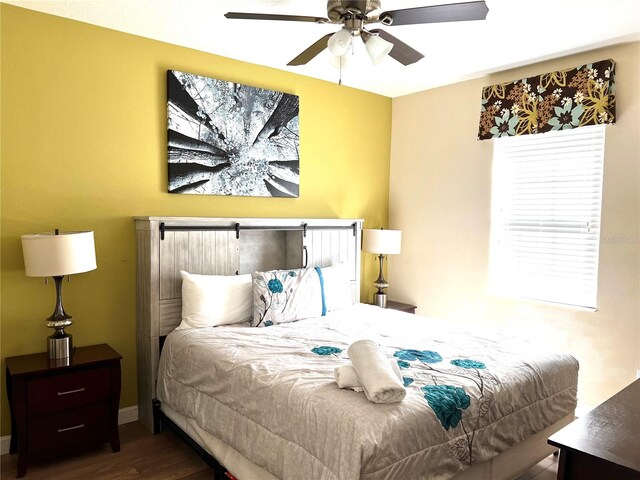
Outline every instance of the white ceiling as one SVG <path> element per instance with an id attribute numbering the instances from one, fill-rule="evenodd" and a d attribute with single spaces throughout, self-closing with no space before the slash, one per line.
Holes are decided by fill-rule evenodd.
<path id="1" fill-rule="evenodd" d="M 342 84 L 391 97 L 395 97 L 563 55 L 628 41 L 640 40 L 640 0 L 486 0 L 489 10 L 486 21 L 480 21 L 382 27 L 387 31 L 424 54 L 425 58 L 407 68 L 389 57 L 377 66 L 372 65 L 360 41 L 348 67 L 342 71 Z M 323 52 L 305 66 L 288 67 L 287 63 L 323 35 L 337 30 L 338 26 L 297 22 L 238 20 L 228 20 L 222 15 L 229 11 L 318 16 L 326 17 L 326 0 L 2 0 L 7 3 L 252 63 L 273 67 L 332 82 L 338 82 L 339 70 L 330 64 L 328 52 Z M 382 0 L 382 11 L 455 2 L 451 0 Z"/>

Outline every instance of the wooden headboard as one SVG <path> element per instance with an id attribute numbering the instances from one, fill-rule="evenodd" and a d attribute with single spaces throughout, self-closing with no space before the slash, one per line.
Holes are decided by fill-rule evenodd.
<path id="1" fill-rule="evenodd" d="M 139 419 L 149 430 L 153 430 L 152 401 L 155 397 L 155 388 L 160 351 L 160 339 L 172 331 L 181 322 L 181 287 L 180 270 L 201 274 L 230 275 L 277 269 L 328 266 L 345 263 L 352 267 L 352 295 L 355 302 L 359 301 L 360 283 L 360 250 L 363 219 L 210 218 L 194 217 L 135 217 L 137 252 L 137 358 Z"/>

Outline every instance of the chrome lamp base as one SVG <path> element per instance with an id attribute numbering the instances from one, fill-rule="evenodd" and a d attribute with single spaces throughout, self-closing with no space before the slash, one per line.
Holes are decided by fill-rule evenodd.
<path id="1" fill-rule="evenodd" d="M 379 275 L 373 285 L 377 288 L 377 290 L 373 297 L 374 301 L 374 305 L 383 308 L 387 308 L 387 295 L 384 290 L 386 288 L 389 286 L 388 282 L 384 279 L 383 274 L 383 263 L 384 257 L 381 253 L 378 258 L 379 258 Z"/>
<path id="2" fill-rule="evenodd" d="M 387 308 L 387 294 L 385 293 L 375 293 L 373 296 L 374 301 L 374 305 L 375 305 L 382 308 Z"/>
<path id="3" fill-rule="evenodd" d="M 56 305 L 53 315 L 47 319 L 47 326 L 55 329 L 55 333 L 47 338 L 47 344 L 48 358 L 52 360 L 65 359 L 70 357 L 73 350 L 72 339 L 72 335 L 66 333 L 64 329 L 70 326 L 73 322 L 70 315 L 66 314 L 63 307 L 61 294 L 62 282 L 63 276 L 54 276 L 56 291 Z"/>
<path id="4" fill-rule="evenodd" d="M 72 335 L 65 332 L 63 328 L 57 328 L 53 335 L 47 337 L 47 346 L 48 358 L 52 360 L 62 359 L 70 357 L 73 350 L 73 346 Z"/>

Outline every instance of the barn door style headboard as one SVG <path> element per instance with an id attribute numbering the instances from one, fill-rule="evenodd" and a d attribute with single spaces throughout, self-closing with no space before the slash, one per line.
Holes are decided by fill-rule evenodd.
<path id="1" fill-rule="evenodd" d="M 153 429 L 152 401 L 155 397 L 155 391 L 161 339 L 178 326 L 181 320 L 181 269 L 195 274 L 231 275 L 278 269 L 312 267 L 319 266 L 323 267 L 345 263 L 350 265 L 353 300 L 358 303 L 360 291 L 360 250 L 363 219 L 212 218 L 194 217 L 135 217 L 137 252 L 137 357 L 139 419 L 149 430 Z"/>

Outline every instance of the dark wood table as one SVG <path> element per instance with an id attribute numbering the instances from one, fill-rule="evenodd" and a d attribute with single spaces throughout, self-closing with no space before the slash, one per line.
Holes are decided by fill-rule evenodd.
<path id="1" fill-rule="evenodd" d="M 568 425 L 550 437 L 547 443 L 560 448 L 560 455 L 557 479 L 562 480 L 640 480 L 640 378 L 587 414 Z"/>
<path id="2" fill-rule="evenodd" d="M 401 311 L 408 313 L 415 314 L 415 311 L 417 307 L 414 305 L 404 303 L 390 300 L 387 303 L 387 307 L 385 308 Z"/>
<path id="3" fill-rule="evenodd" d="M 6 358 L 6 379 L 11 418 L 11 431 L 10 454 L 18 452 L 17 477 L 25 476 L 29 460 L 61 455 L 110 441 L 112 450 L 116 453 L 120 448 L 117 419 L 121 386 L 120 354 L 105 344 L 77 348 L 70 358 L 54 360 L 47 359 L 47 352 Z"/>

